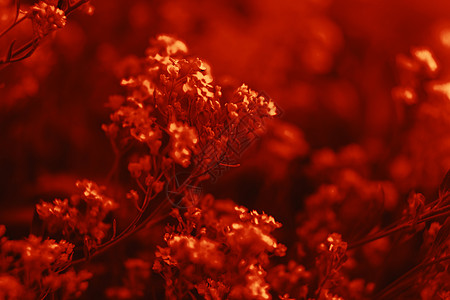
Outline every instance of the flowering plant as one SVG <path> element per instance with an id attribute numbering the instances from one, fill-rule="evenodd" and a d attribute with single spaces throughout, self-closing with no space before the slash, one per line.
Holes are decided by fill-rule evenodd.
<path id="1" fill-rule="evenodd" d="M 409 53 L 393 55 L 392 82 L 378 86 L 365 78 L 353 78 L 347 73 L 358 63 L 342 44 L 347 38 L 322 10 L 303 3 L 291 8 L 301 35 L 280 37 L 277 30 L 276 43 L 287 43 L 294 51 L 280 54 L 276 47 L 261 50 L 251 38 L 243 38 L 229 25 L 218 24 L 208 16 L 194 22 L 193 31 L 203 32 L 210 39 L 202 43 L 190 36 L 194 51 L 173 35 L 161 34 L 151 39 L 143 57 L 120 58 L 122 49 L 107 39 L 86 48 L 91 55 L 96 48 L 96 67 L 88 68 L 95 76 L 95 97 L 108 95 L 109 121 L 104 109 L 93 117 L 102 136 L 84 140 L 89 130 L 85 124 L 73 125 L 78 119 L 51 112 L 52 105 L 42 105 L 49 115 L 58 115 L 70 129 L 70 138 L 78 142 L 61 147 L 97 152 L 110 168 L 106 176 L 100 170 L 92 180 L 41 174 L 36 184 L 25 188 L 37 195 L 31 234 L 17 234 L 12 225 L 0 226 L 0 299 L 63 299 L 84 298 L 133 299 L 373 299 L 447 299 L 450 294 L 450 196 L 449 149 L 450 91 L 445 71 L 449 67 L 443 55 L 426 46 L 412 47 Z M 72 48 L 85 42 L 80 25 L 69 16 L 78 9 L 92 14 L 93 8 L 84 0 L 46 0 L 27 5 L 16 4 L 11 24 L 0 35 L 5 54 L 0 64 L 9 68 L 28 66 L 37 76 L 21 75 L 30 82 L 46 76 L 52 80 L 59 76 L 38 65 L 52 35 L 58 43 L 42 64 L 58 59 L 55 53 L 76 62 L 76 52 L 55 50 Z M 234 59 L 244 65 L 244 58 L 260 60 L 272 76 L 252 75 L 250 68 L 241 67 L 242 76 L 254 85 L 258 78 L 272 87 L 279 86 L 277 96 L 288 98 L 283 122 L 281 109 L 269 96 L 222 74 L 216 75 L 207 61 L 218 62 L 208 43 L 214 44 L 215 38 L 202 24 L 207 21 L 218 35 L 233 35 L 237 42 L 228 49 L 232 54 L 239 41 L 251 48 Z M 388 89 L 386 97 L 390 111 L 380 117 L 381 108 L 367 100 L 367 110 L 375 113 L 355 117 L 360 89 L 373 91 Z M 251 4 L 258 14 L 240 4 L 235 8 L 241 17 L 232 20 L 238 25 L 261 21 L 260 17 L 279 7 L 265 1 Z M 196 18 L 200 12 L 173 8 L 180 0 L 171 0 L 158 5 L 166 21 L 173 18 L 173 26 L 183 25 L 183 18 Z M 139 35 L 140 22 L 150 22 L 141 11 L 147 2 L 137 1 L 127 17 L 134 34 Z M 105 6 L 98 27 L 119 22 L 113 15 L 123 4 L 98 0 Z M 14 40 L 3 42 L 26 23 L 31 25 L 31 37 L 19 47 Z M 64 78 L 72 78 L 82 100 L 92 84 L 64 69 Z M 371 123 L 381 122 L 377 117 L 388 119 L 390 143 L 382 140 L 381 129 Z M 114 157 L 108 156 L 100 145 L 104 136 L 111 146 Z M 196 44 L 205 47 L 208 60 L 198 58 Z M 333 125 L 336 118 L 343 118 L 352 130 Z M 119 77 L 119 84 L 102 86 L 113 74 Z M 255 36 L 264 36 L 268 31 L 248 26 Z M 7 95 L 20 98 L 20 86 Z M 13 223 L 0 211 L 1 223 Z M 37 151 L 54 147 L 38 143 Z M 222 4 L 214 3 L 204 6 L 215 10 Z M 89 165 L 85 157 L 72 163 Z M 23 127 L 12 132 L 22 139 Z M 300 22 L 296 14 L 305 14 L 305 20 Z M 300 75 L 295 70 L 300 65 L 304 70 Z M 378 67 L 368 63 L 369 72 Z M 48 186 L 61 188 L 58 194 Z M 272 51 L 270 58 L 260 55 Z M 301 49 L 292 41 L 300 41 Z"/>

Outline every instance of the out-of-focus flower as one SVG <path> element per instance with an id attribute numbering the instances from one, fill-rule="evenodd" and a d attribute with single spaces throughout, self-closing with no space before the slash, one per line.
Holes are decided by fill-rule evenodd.
<path id="1" fill-rule="evenodd" d="M 109 287 L 105 292 L 106 296 L 111 299 L 134 299 L 138 297 L 143 297 L 145 291 L 148 287 L 148 281 L 150 277 L 151 273 L 151 264 L 141 259 L 135 258 L 131 259 L 127 259 L 125 262 L 126 274 L 123 279 L 124 285 L 122 286 L 117 286 Z"/>
<path id="2" fill-rule="evenodd" d="M 400 122 L 404 123 L 403 142 L 401 148 L 397 150 L 390 164 L 390 174 L 399 191 L 406 193 L 413 189 L 423 188 L 428 192 L 438 184 L 445 173 L 450 167 L 450 137 L 448 128 L 450 124 L 450 101 L 448 101 L 449 88 L 446 80 L 438 77 L 442 66 L 431 48 L 423 46 L 411 48 L 411 57 L 401 54 L 397 55 L 398 76 L 399 86 L 392 91 L 394 100 L 399 100 L 409 105 L 413 105 L 413 109 L 398 105 L 397 116 Z"/>
<path id="3" fill-rule="evenodd" d="M 291 260 L 285 265 L 281 264 L 276 266 L 269 270 L 267 280 L 270 284 L 272 289 L 279 293 L 281 295 L 289 295 L 295 299 L 302 299 L 307 298 L 308 292 L 308 287 L 312 278 L 311 272 L 306 270 L 304 266 L 298 265 L 295 261 Z"/>
<path id="4" fill-rule="evenodd" d="M 43 279 L 44 284 L 49 286 L 52 291 L 61 290 L 62 299 L 79 298 L 82 294 L 88 287 L 88 280 L 92 278 L 93 274 L 85 270 L 82 270 L 77 273 L 72 269 L 62 274 L 51 274 Z"/>
<path id="5" fill-rule="evenodd" d="M 58 242 L 48 239 L 44 240 L 31 234 L 29 237 L 22 240 L 9 240 L 3 236 L 0 246 L 0 298 L 13 300 L 20 299 L 34 299 L 41 298 L 47 294 L 59 291 L 65 300 L 71 297 L 78 297 L 87 287 L 87 280 L 93 275 L 84 270 L 78 273 L 70 269 L 64 273 L 61 272 L 68 267 L 72 259 L 74 245 L 62 240 Z"/>
<path id="6" fill-rule="evenodd" d="M 3 299 L 19 299 L 24 296 L 24 288 L 17 278 L 13 276 L 6 274 L 0 274 L 0 298 Z"/>

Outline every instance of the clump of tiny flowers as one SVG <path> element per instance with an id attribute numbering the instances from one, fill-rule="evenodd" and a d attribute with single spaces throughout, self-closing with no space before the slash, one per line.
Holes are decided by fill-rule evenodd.
<path id="1" fill-rule="evenodd" d="M 105 293 L 108 298 L 113 299 L 134 299 L 138 298 L 143 297 L 146 290 L 148 286 L 148 281 L 150 277 L 151 273 L 151 264 L 148 262 L 138 258 L 131 258 L 126 260 L 124 264 L 126 269 L 126 273 L 123 279 L 123 286 L 114 286 L 107 289 Z"/>
<path id="2" fill-rule="evenodd" d="M 89 4 L 89 0 L 43 0 L 37 2 L 30 6 L 26 5 L 26 9 L 22 9 L 20 1 L 5 1 L 3 5 L 13 5 L 16 7 L 14 20 L 12 24 L 1 32 L 0 38 L 4 36 L 15 28 L 25 20 L 30 20 L 33 33 L 30 38 L 20 46 L 16 44 L 16 40 L 24 40 L 22 39 L 13 38 L 13 41 L 9 44 L 9 48 L 4 59 L 0 59 L 0 65 L 4 64 L 8 64 L 21 61 L 31 56 L 38 47 L 44 37 L 49 35 L 59 29 L 65 27 L 67 19 L 67 15 L 80 8 L 90 15 L 93 13 L 93 7 Z"/>
<path id="3" fill-rule="evenodd" d="M 139 156 L 148 157 L 146 166 L 138 166 L 136 161 L 131 161 L 130 171 L 134 174 L 140 185 L 150 187 L 156 182 L 166 182 L 172 177 L 174 168 L 191 168 L 190 184 L 195 184 L 208 178 L 213 168 L 218 165 L 229 150 L 229 143 L 239 140 L 248 140 L 255 130 L 259 130 L 263 127 L 265 119 L 273 117 L 278 113 L 274 103 L 267 97 L 254 91 L 243 85 L 227 100 L 223 99 L 221 87 L 214 84 L 209 66 L 199 58 L 189 56 L 187 46 L 181 41 L 167 35 L 161 35 L 151 41 L 146 58 L 133 61 L 134 69 L 122 80 L 122 84 L 127 90 L 127 96 L 111 96 L 109 105 L 114 111 L 111 115 L 112 123 L 102 127 L 120 152 L 133 142 L 146 147 L 145 153 L 139 152 Z"/>
<path id="4" fill-rule="evenodd" d="M 340 281 L 342 276 L 340 273 L 340 269 L 347 259 L 346 250 L 347 252 L 347 243 L 343 241 L 341 235 L 336 233 L 333 233 L 327 237 L 326 242 L 319 245 L 318 249 L 320 254 L 315 262 L 319 272 L 319 287 L 316 293 L 319 299 L 333 299 L 334 296 L 329 297 L 330 289 L 340 285 Z"/>
<path id="5" fill-rule="evenodd" d="M 286 250 L 284 245 L 278 243 L 270 233 L 282 225 L 270 216 L 253 211 L 249 212 L 246 208 L 238 206 L 231 201 L 213 199 L 209 194 L 201 200 L 199 207 L 191 207 L 182 216 L 178 210 L 174 210 L 173 214 L 178 220 L 177 226 L 169 226 L 165 238 L 167 246 L 158 248 L 153 269 L 161 274 L 166 279 L 166 296 L 170 299 L 181 298 L 187 294 L 199 295 L 207 299 L 271 299 L 270 287 L 266 280 L 266 269 L 269 264 L 269 255 L 283 256 Z"/>
<path id="6" fill-rule="evenodd" d="M 389 181 L 374 180 L 370 178 L 371 165 L 365 149 L 358 144 L 348 145 L 337 151 L 325 148 L 314 151 L 311 156 L 311 163 L 306 167 L 312 185 L 317 185 L 317 189 L 305 199 L 303 211 L 297 215 L 298 226 L 296 232 L 302 244 L 303 251 L 314 251 L 319 243 L 325 240 L 330 232 L 350 233 L 354 239 L 362 237 L 379 225 L 381 215 L 396 208 L 399 196 L 394 184 Z M 361 224 L 356 229 L 354 224 Z M 367 207 L 372 208 L 366 212 Z"/>
<path id="7" fill-rule="evenodd" d="M 399 86 L 393 89 L 392 94 L 395 101 L 399 102 L 397 116 L 402 121 L 407 121 L 402 129 L 403 142 L 390 163 L 389 169 L 391 177 L 401 191 L 407 192 L 412 189 L 433 190 L 439 183 L 442 177 L 450 167 L 450 134 L 448 129 L 450 125 L 450 84 L 440 59 L 429 46 L 412 47 L 409 55 L 401 53 L 396 56 L 397 74 Z"/>
<path id="8" fill-rule="evenodd" d="M 104 193 L 106 188 L 88 180 L 83 180 L 76 183 L 79 193 L 74 195 L 69 199 L 60 200 L 56 199 L 51 203 L 42 201 L 41 203 L 36 205 L 36 210 L 40 218 L 44 223 L 46 231 L 49 236 L 57 236 L 59 235 L 77 245 L 81 244 L 88 249 L 96 248 L 107 235 L 111 225 L 104 222 L 106 217 L 110 212 L 119 206 L 113 199 L 108 197 Z"/>
<path id="9" fill-rule="evenodd" d="M 33 6 L 30 10 L 29 14 L 29 18 L 32 20 L 33 28 L 36 34 L 41 38 L 56 30 L 65 26 L 66 22 L 66 17 L 64 11 L 58 8 L 51 2 L 55 1 L 40 1 Z"/>
<path id="10" fill-rule="evenodd" d="M 431 264 L 431 265 L 416 275 L 417 285 L 422 288 L 419 292 L 422 299 L 445 299 L 449 297 L 450 285 L 450 270 L 448 264 L 441 263 Z M 450 256 L 450 241 L 449 237 L 450 231 L 450 218 L 447 218 L 445 222 L 442 225 L 434 221 L 424 233 L 424 243 L 423 247 L 427 249 L 428 255 L 428 259 L 432 262 L 438 261 Z"/>
<path id="11" fill-rule="evenodd" d="M 44 240 L 42 238 L 32 235 L 22 240 L 9 240 L 3 236 L 6 228 L 1 224 L 0 229 L 0 298 L 13 300 L 18 299 L 43 299 L 48 294 L 58 291 L 62 299 L 68 299 L 79 296 L 87 287 L 87 281 L 92 275 L 84 270 L 77 273 L 73 270 L 64 271 L 71 262 L 74 245 L 63 240 L 59 242 L 50 239 Z"/>

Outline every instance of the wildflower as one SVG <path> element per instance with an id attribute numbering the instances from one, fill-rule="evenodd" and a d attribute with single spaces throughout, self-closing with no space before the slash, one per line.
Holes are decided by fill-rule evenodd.
<path id="1" fill-rule="evenodd" d="M 234 113 L 230 113 L 230 117 L 238 115 L 247 114 L 253 115 L 258 118 L 267 117 L 275 117 L 278 113 L 277 108 L 273 102 L 265 97 L 250 89 L 247 85 L 243 84 L 236 90 L 235 95 L 235 100 L 232 102 L 235 106 L 229 105 L 233 107 L 228 108 Z M 238 109 L 239 113 L 236 112 Z"/>
<path id="2" fill-rule="evenodd" d="M 170 255 L 173 260 L 177 261 L 177 264 L 183 264 L 182 260 L 186 260 L 189 264 L 193 264 L 199 267 L 203 267 L 207 269 L 219 270 L 223 267 L 225 256 L 219 249 L 219 245 L 218 243 L 203 237 L 199 239 L 192 237 L 175 235 L 166 238 L 166 241 L 170 249 L 173 249 Z"/>
<path id="3" fill-rule="evenodd" d="M 279 246 L 274 238 L 270 236 L 270 232 L 277 228 L 281 227 L 281 224 L 277 222 L 271 217 L 264 214 L 260 215 L 255 211 L 248 213 L 246 209 L 242 207 L 235 207 L 236 211 L 240 214 L 240 222 L 236 222 L 231 225 L 227 234 L 231 247 L 238 247 L 237 251 L 244 251 L 249 253 L 249 255 L 263 251 L 273 252 L 277 248 L 280 252 L 280 256 L 284 255 L 282 248 L 284 246 Z"/>
<path id="4" fill-rule="evenodd" d="M 241 284 L 232 285 L 229 295 L 228 294 L 229 299 L 271 299 L 271 295 L 269 293 L 269 286 L 265 280 L 266 273 L 261 266 L 252 265 L 248 266 L 248 271 L 244 279 L 245 281 Z"/>
<path id="5" fill-rule="evenodd" d="M 192 152 L 196 150 L 196 145 L 198 141 L 198 138 L 194 128 L 190 128 L 190 127 L 179 122 L 169 124 L 169 132 L 172 138 L 172 143 L 173 147 L 171 151 L 170 156 L 175 162 L 181 165 L 186 168 L 190 164 L 190 160 Z"/>
<path id="6" fill-rule="evenodd" d="M 196 289 L 198 293 L 210 299 L 270 299 L 269 286 L 266 280 L 266 268 L 268 264 L 268 253 L 283 256 L 285 247 L 277 242 L 270 233 L 281 225 L 270 216 L 253 211 L 249 212 L 246 208 L 234 205 L 232 202 L 217 200 L 210 202 L 212 196 L 206 196 L 198 203 L 201 208 L 191 207 L 182 217 L 177 210 L 173 215 L 177 217 L 179 223 L 177 227 L 169 229 L 165 237 L 167 247 L 159 247 L 156 253 L 157 260 L 154 265 L 154 270 L 163 274 L 167 284 L 173 287 L 168 290 L 170 294 L 187 293 L 191 287 Z M 207 279 L 201 274 L 208 274 Z"/>
<path id="7" fill-rule="evenodd" d="M 142 173 L 147 174 L 148 174 L 151 169 L 151 164 L 150 157 L 149 155 L 145 155 L 142 157 L 140 157 L 138 162 L 130 162 L 128 166 L 128 169 L 132 177 L 138 178 L 140 177 Z"/>
<path id="8" fill-rule="evenodd" d="M 141 142 L 151 143 L 155 145 L 160 145 L 161 131 L 155 122 L 155 118 L 150 117 L 151 109 L 149 108 L 144 108 L 137 105 L 126 107 L 122 107 L 115 113 L 110 117 L 114 120 L 122 122 L 122 128 L 129 128 L 130 135 L 135 139 Z"/>
<path id="9" fill-rule="evenodd" d="M 308 293 L 308 285 L 310 285 L 312 277 L 312 273 L 306 270 L 304 266 L 298 265 L 295 261 L 291 260 L 286 265 L 282 264 L 276 266 L 270 269 L 268 272 L 267 280 L 273 290 L 280 294 L 280 299 L 289 299 L 289 294 L 295 299 L 302 299 L 307 297 Z"/>
<path id="10" fill-rule="evenodd" d="M 237 90 L 233 99 L 227 100 L 220 99 L 222 94 L 220 86 L 215 86 L 209 65 L 200 59 L 189 57 L 186 44 L 170 36 L 162 35 L 152 40 L 145 59 L 136 61 L 136 72 L 121 81 L 127 89 L 127 97 L 111 97 L 109 106 L 114 109 L 111 119 L 116 126 L 103 125 L 104 130 L 112 137 L 117 137 L 119 144 L 129 143 L 130 137 L 148 146 L 148 153 L 157 164 L 148 175 L 154 178 L 160 177 L 161 171 L 170 176 L 170 169 L 176 167 L 172 164 L 165 164 L 169 157 L 175 163 L 184 167 L 192 166 L 196 174 L 210 174 L 214 172 L 213 168 L 221 163 L 221 159 L 234 155 L 250 144 L 255 135 L 255 131 L 263 128 L 263 120 L 279 114 L 275 105 L 269 98 L 261 95 L 244 85 Z M 133 176 L 139 178 L 143 172 L 133 161 L 129 166 Z M 115 132 L 115 128 L 124 128 L 124 131 Z M 232 142 L 237 143 L 240 147 L 231 146 Z M 229 113 L 237 118 L 229 118 Z M 234 108 L 236 115 L 231 114 Z"/>
<path id="11" fill-rule="evenodd" d="M 213 279 L 208 278 L 207 280 L 202 282 L 198 283 L 195 287 L 199 294 L 206 298 L 204 299 L 211 300 L 217 300 L 224 299 L 227 294 L 228 294 L 229 290 L 224 284 L 219 281 L 211 280 Z"/>
<path id="12" fill-rule="evenodd" d="M 58 291 L 67 298 L 78 296 L 87 288 L 87 284 L 86 280 L 92 276 L 89 272 L 83 271 L 76 273 L 72 270 L 62 273 L 61 271 L 69 266 L 73 253 L 74 245 L 63 240 L 58 242 L 48 239 L 43 240 L 42 238 L 32 235 L 22 240 L 10 240 L 3 238 L 0 247 L 0 290 L 0 297 L 7 299 L 32 299 L 41 298 L 45 293 Z"/>
<path id="13" fill-rule="evenodd" d="M 106 236 L 110 226 L 103 222 L 108 213 L 118 207 L 117 203 L 112 199 L 104 195 L 105 188 L 99 186 L 92 181 L 84 180 L 76 183 L 77 188 L 80 190 L 80 194 L 75 194 L 70 199 L 63 199 L 65 200 L 55 199 L 53 203 L 43 202 L 35 206 L 40 218 L 46 222 L 46 227 L 50 234 L 55 234 L 62 233 L 65 238 L 70 239 L 77 244 L 82 242 L 91 248 L 97 246 Z"/>
<path id="14" fill-rule="evenodd" d="M 123 279 L 123 285 L 110 287 L 105 291 L 107 298 L 122 299 L 133 299 L 139 297 L 143 297 L 148 284 L 147 282 L 151 276 L 150 269 L 151 265 L 147 262 L 141 259 L 135 258 L 131 258 L 126 260 L 124 264 L 126 269 L 126 273 Z"/>
<path id="15" fill-rule="evenodd" d="M 152 48 L 147 49 L 147 53 L 148 57 L 156 60 L 160 60 L 164 57 L 168 58 L 168 57 L 187 53 L 188 51 L 186 44 L 179 40 L 173 37 L 166 35 L 159 35 L 152 43 Z"/>
<path id="16" fill-rule="evenodd" d="M 339 259 L 344 256 L 347 249 L 347 243 L 342 241 L 341 235 L 337 234 L 338 233 L 334 233 L 330 235 L 329 235 L 327 239 L 328 248 L 328 252 L 332 253 Z"/>
<path id="17" fill-rule="evenodd" d="M 61 290 L 62 298 L 65 299 L 75 298 L 79 298 L 82 294 L 88 287 L 88 280 L 92 278 L 93 274 L 85 270 L 82 270 L 77 273 L 72 269 L 62 274 L 51 273 L 49 276 L 45 277 L 43 281 L 44 285 L 48 286 L 53 291 Z"/>
<path id="18" fill-rule="evenodd" d="M 432 91 L 443 94 L 449 101 L 450 99 L 450 82 L 446 82 L 442 83 L 433 83 L 431 86 Z"/>
<path id="19" fill-rule="evenodd" d="M 319 287 L 316 293 L 319 297 L 324 297 L 324 299 L 335 299 L 334 296 L 329 296 L 329 289 L 339 286 L 342 279 L 340 272 L 342 265 L 346 262 L 347 258 L 346 252 L 347 248 L 347 243 L 343 241 L 340 234 L 334 233 L 327 237 L 326 242 L 319 245 L 319 251 L 320 255 L 315 262 L 320 273 L 320 280 Z M 340 297 L 336 297 L 337 300 Z"/>
<path id="20" fill-rule="evenodd" d="M 19 299 L 24 296 L 25 291 L 23 286 L 16 277 L 6 274 L 4 274 L 0 273 L 0 299 Z"/>
<path id="21" fill-rule="evenodd" d="M 44 1 L 40 1 L 32 7 L 30 13 L 29 17 L 31 18 L 35 32 L 42 38 L 43 37 L 56 29 L 64 27 L 66 23 L 66 17 L 63 11 L 53 5 L 49 4 Z"/>
<path id="22" fill-rule="evenodd" d="M 392 91 L 392 95 L 394 99 L 398 99 L 409 105 L 416 104 L 418 100 L 417 99 L 417 95 L 415 91 L 410 87 L 394 87 Z"/>
<path id="23" fill-rule="evenodd" d="M 413 189 L 421 189 L 421 191 L 431 191 L 439 182 L 449 167 L 449 130 L 448 132 L 450 104 L 447 100 L 448 88 L 445 78 L 435 79 L 441 66 L 431 48 L 422 46 L 411 49 L 411 58 L 401 55 L 403 63 L 399 65 L 398 75 L 399 79 L 399 88 L 392 92 L 396 93 L 400 90 L 411 92 L 413 101 L 416 105 L 415 109 L 410 111 L 400 106 L 399 116 L 402 120 L 408 118 L 407 130 L 403 133 L 405 142 L 396 154 L 390 165 L 392 179 L 400 191 L 406 193 Z M 422 91 L 425 86 L 425 92 Z"/>
<path id="24" fill-rule="evenodd" d="M 423 211 L 425 203 L 425 198 L 422 194 L 411 192 L 408 198 L 408 209 L 403 212 L 413 219 L 416 220 Z"/>
<path id="25" fill-rule="evenodd" d="M 436 73 L 439 67 L 433 54 L 427 47 L 417 47 L 419 48 L 415 48 L 411 49 L 411 53 L 413 57 L 419 61 L 421 63 L 422 63 L 429 73 L 432 74 Z"/>

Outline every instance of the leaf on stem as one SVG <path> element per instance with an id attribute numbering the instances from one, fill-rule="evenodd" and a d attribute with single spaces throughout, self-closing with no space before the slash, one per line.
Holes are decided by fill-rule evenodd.
<path id="1" fill-rule="evenodd" d="M 8 50 L 5 62 L 9 62 L 11 60 L 13 52 L 12 52 L 14 44 L 15 44 L 15 39 L 11 44 Z"/>

